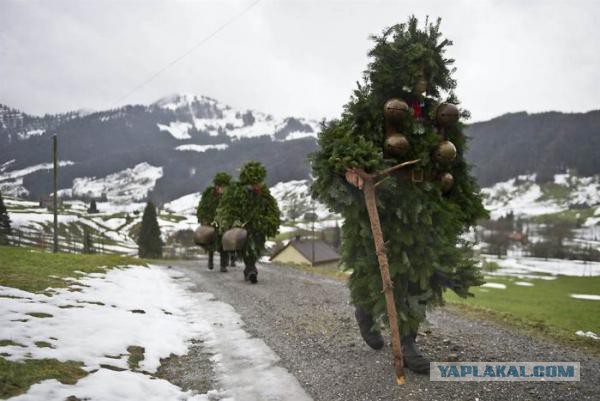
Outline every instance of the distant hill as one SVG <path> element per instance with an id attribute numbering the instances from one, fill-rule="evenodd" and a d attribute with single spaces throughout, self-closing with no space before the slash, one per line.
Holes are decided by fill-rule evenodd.
<path id="1" fill-rule="evenodd" d="M 4 193 L 37 200 L 51 192 L 51 136 L 59 135 L 59 158 L 61 162 L 59 187 L 63 196 L 77 198 L 105 198 L 117 202 L 139 201 L 149 198 L 160 204 L 203 189 L 218 171 L 225 170 L 236 176 L 238 167 L 247 160 L 261 160 L 269 170 L 268 185 L 308 178 L 310 169 L 306 156 L 315 149 L 319 123 L 299 117 L 277 118 L 254 110 L 237 110 L 208 97 L 185 94 L 178 94 L 161 99 L 149 105 L 129 105 L 110 110 L 94 112 L 72 112 L 54 115 L 33 116 L 0 104 L 0 188 Z M 522 175 L 536 173 L 537 180 L 546 181 L 567 170 L 583 176 L 600 175 L 600 110 L 586 113 L 570 114 L 554 112 L 536 114 L 518 113 L 504 115 L 486 122 L 473 123 L 466 130 L 471 139 L 467 157 L 475 166 L 474 172 L 484 187 Z"/>
<path id="2" fill-rule="evenodd" d="M 105 194 L 124 201 L 128 197 L 137 200 L 149 197 L 159 204 L 201 189 L 208 184 L 216 172 L 223 170 L 237 176 L 237 170 L 244 161 L 261 160 L 269 170 L 269 184 L 308 177 L 309 167 L 305 156 L 316 147 L 317 122 L 293 117 L 282 119 L 251 110 L 235 110 L 210 98 L 191 95 L 173 95 L 150 105 L 129 105 L 116 109 L 85 114 L 77 112 L 37 117 L 0 105 L 0 187 L 7 193 L 37 199 L 51 192 L 51 175 L 48 169 L 51 161 L 51 136 L 58 133 L 61 166 L 59 188 L 74 197 L 99 197 Z M 128 194 L 126 188 L 117 188 L 135 183 L 135 192 Z"/>
<path id="3" fill-rule="evenodd" d="M 471 139 L 467 158 L 475 165 L 474 172 L 482 186 L 487 186 L 525 174 L 536 174 L 539 181 L 550 181 L 555 174 L 564 172 L 568 169 L 582 176 L 589 176 L 600 173 L 600 110 L 584 113 L 567 113 L 553 112 L 530 114 L 524 112 L 507 114 L 491 120 L 470 125 L 467 132 Z"/>

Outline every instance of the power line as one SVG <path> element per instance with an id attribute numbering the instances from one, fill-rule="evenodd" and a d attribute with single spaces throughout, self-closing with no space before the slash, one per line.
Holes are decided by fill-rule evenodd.
<path id="1" fill-rule="evenodd" d="M 187 51 L 170 62 L 148 78 L 135 87 L 125 95 L 115 101 L 113 105 L 117 106 L 124 100 L 143 87 L 167 70 L 190 54 L 198 48 L 203 45 L 223 30 L 245 14 L 263 0 L 256 0 L 239 13 L 221 25 L 211 33 L 202 39 Z"/>

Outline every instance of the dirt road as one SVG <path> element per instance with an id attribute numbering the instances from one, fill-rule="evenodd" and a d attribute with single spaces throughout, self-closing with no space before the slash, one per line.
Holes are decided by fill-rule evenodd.
<path id="1" fill-rule="evenodd" d="M 286 267 L 260 266 L 259 284 L 253 285 L 243 281 L 242 268 L 231 268 L 229 273 L 208 270 L 204 261 L 190 262 L 172 262 L 173 267 L 185 273 L 198 287 L 194 290 L 213 293 L 217 299 L 232 305 L 244 320 L 248 332 L 261 339 L 281 357 L 280 365 L 293 374 L 312 398 L 317 401 L 436 400 L 600 400 L 600 359 L 553 343 L 521 335 L 491 322 L 476 320 L 445 309 L 438 309 L 429 315 L 431 333 L 418 338 L 422 348 L 433 361 L 446 361 L 456 358 L 462 361 L 580 361 L 582 367 L 581 382 L 544 383 L 510 382 L 495 383 L 453 382 L 430 382 L 428 377 L 407 372 L 407 383 L 404 387 L 395 385 L 389 344 L 380 351 L 373 351 L 362 341 L 355 323 L 347 289 L 343 283 Z"/>

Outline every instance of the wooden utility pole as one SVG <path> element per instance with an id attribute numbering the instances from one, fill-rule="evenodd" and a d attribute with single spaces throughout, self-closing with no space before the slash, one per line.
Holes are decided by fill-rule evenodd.
<path id="1" fill-rule="evenodd" d="M 54 194 L 53 199 L 53 252 L 56 253 L 58 252 L 58 200 L 57 195 L 58 189 L 58 171 L 57 148 L 57 136 L 56 133 L 53 137 L 53 145 L 52 149 L 53 163 L 53 190 Z"/>

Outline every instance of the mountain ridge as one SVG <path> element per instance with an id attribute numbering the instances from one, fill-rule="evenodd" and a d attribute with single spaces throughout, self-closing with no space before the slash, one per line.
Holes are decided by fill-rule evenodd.
<path id="1" fill-rule="evenodd" d="M 61 169 L 59 187 L 63 193 L 83 198 L 82 183 L 94 184 L 93 196 L 98 196 L 98 191 L 113 193 L 112 188 L 102 191 L 101 183 L 116 182 L 113 178 L 127 175 L 132 171 L 157 171 L 155 185 L 147 190 L 147 196 L 161 204 L 203 188 L 217 171 L 225 170 L 234 175 L 244 161 L 254 159 L 264 162 L 269 172 L 269 185 L 308 178 L 310 170 L 306 156 L 317 148 L 316 140 L 319 122 L 298 117 L 277 118 L 272 115 L 249 109 L 235 109 L 210 97 L 191 94 L 171 94 L 146 105 L 138 104 L 97 111 L 73 111 L 54 115 L 34 116 L 0 104 L 0 187 L 3 191 L 35 199 L 45 196 L 51 191 L 51 175 L 46 166 L 50 161 L 50 135 L 59 134 L 59 158 L 64 165 Z M 536 174 L 539 180 L 550 179 L 556 174 L 569 170 L 584 175 L 600 174 L 600 110 L 583 113 L 546 112 L 538 113 L 516 112 L 502 115 L 490 120 L 468 124 L 466 131 L 471 139 L 466 157 L 474 166 L 474 172 L 483 187 L 524 174 Z M 134 176 L 125 181 L 140 184 Z"/>

